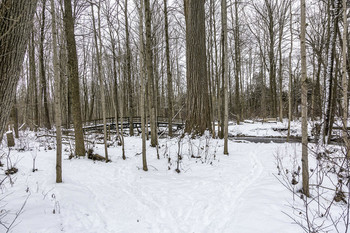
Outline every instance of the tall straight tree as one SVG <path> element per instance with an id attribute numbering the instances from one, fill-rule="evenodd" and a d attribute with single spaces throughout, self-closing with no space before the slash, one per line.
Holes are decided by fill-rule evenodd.
<path id="1" fill-rule="evenodd" d="M 144 0 L 145 11 L 146 31 L 146 61 L 148 81 L 148 91 L 150 99 L 149 103 L 150 107 L 150 112 L 151 134 L 151 146 L 154 147 L 158 145 L 157 131 L 156 122 L 156 97 L 157 99 L 156 90 L 154 77 L 153 64 L 152 39 L 151 24 L 151 17 L 150 0 Z"/>
<path id="2" fill-rule="evenodd" d="M 62 123 L 61 116 L 61 88 L 60 81 L 61 83 L 59 72 L 59 66 L 57 42 L 57 34 L 55 8 L 54 0 L 51 0 L 51 12 L 52 20 L 51 24 L 52 30 L 52 38 L 53 60 L 54 75 L 55 85 L 55 113 L 56 135 L 56 140 L 57 144 L 56 151 L 56 183 L 62 183 L 62 138 L 61 127 Z"/>
<path id="3" fill-rule="evenodd" d="M 211 129 L 211 117 L 209 105 L 209 100 L 206 58 L 205 39 L 205 10 L 204 6 L 205 0 L 185 0 L 184 2 L 186 26 L 186 65 L 187 87 L 187 114 L 185 132 L 203 134 L 206 129 Z"/>
<path id="4" fill-rule="evenodd" d="M 72 9 L 71 0 L 64 0 L 64 16 L 65 34 L 67 46 L 68 60 L 68 69 L 70 88 L 70 94 L 72 101 L 72 110 L 74 126 L 75 138 L 75 154 L 78 156 L 85 156 L 85 151 L 84 140 L 81 115 L 80 96 L 79 82 L 78 63 L 76 44 L 74 32 L 74 22 L 72 14 Z"/>
<path id="5" fill-rule="evenodd" d="M 325 88 L 325 106 L 324 110 L 322 114 L 322 122 L 323 124 L 321 130 L 320 137 L 320 144 L 328 143 L 328 135 L 330 135 L 329 128 L 331 107 L 332 91 L 332 81 L 334 66 L 335 50 L 336 44 L 337 32 L 339 13 L 339 6 L 340 0 L 335 0 L 333 9 L 331 10 L 331 14 L 330 37 L 328 51 L 326 76 L 325 85 L 324 90 Z M 332 5 L 332 3 L 329 4 Z"/>
<path id="6" fill-rule="evenodd" d="M 342 44 L 343 49 L 342 54 L 343 58 L 342 65 L 342 82 L 343 96 L 342 100 L 343 116 L 343 139 L 346 146 L 346 152 L 349 159 L 350 159 L 349 144 L 347 129 L 348 111 L 348 89 L 347 68 L 347 36 L 348 32 L 347 15 L 347 0 L 343 0 L 342 4 L 343 6 L 343 22 L 344 26 L 343 31 L 343 41 L 342 39 L 343 45 Z"/>
<path id="7" fill-rule="evenodd" d="M 302 89 L 301 93 L 302 105 L 302 171 L 303 193 L 308 197 L 310 196 L 309 191 L 309 182 L 308 161 L 308 142 L 307 119 L 307 107 L 308 109 L 307 102 L 307 81 L 306 58 L 306 41 L 305 37 L 306 33 L 306 7 L 305 0 L 301 0 L 301 36 L 300 34 L 301 42 L 301 81 Z"/>
<path id="8" fill-rule="evenodd" d="M 142 155 L 143 169 L 144 171 L 148 171 L 146 155 L 146 139 L 145 118 L 145 98 L 144 69 L 144 56 L 143 31 L 143 0 L 140 0 L 139 15 L 139 43 L 140 49 L 139 47 L 140 65 L 139 69 L 141 82 L 140 107 L 141 117 L 142 149 Z"/>
<path id="9" fill-rule="evenodd" d="M 168 0 L 164 0 L 164 12 L 165 30 L 165 34 L 166 54 L 166 58 L 167 78 L 167 90 L 168 110 L 168 129 L 169 135 L 171 138 L 172 134 L 172 127 L 173 107 L 173 95 L 172 76 L 170 60 L 170 55 L 169 36 L 168 9 L 167 4 Z"/>
<path id="10" fill-rule="evenodd" d="M 227 21 L 227 1 L 225 0 L 221 0 L 222 7 L 221 11 L 222 19 L 221 18 L 222 22 L 223 44 L 223 71 L 224 83 L 223 81 L 224 89 L 224 139 L 224 154 L 228 156 L 228 71 L 229 73 L 228 66 L 228 42 Z"/>
<path id="11" fill-rule="evenodd" d="M 92 16 L 93 26 L 95 45 L 96 54 L 97 60 L 98 74 L 100 85 L 100 90 L 103 120 L 104 140 L 104 145 L 106 162 L 108 162 L 108 156 L 107 141 L 107 137 L 106 116 L 106 108 L 105 91 L 102 70 L 101 50 L 102 50 L 101 32 L 100 19 L 100 0 L 97 5 L 98 9 L 98 32 L 97 32 L 94 13 L 94 6 L 92 2 L 91 5 L 91 12 Z M 97 33 L 99 36 L 99 41 L 98 38 Z"/>
<path id="12" fill-rule="evenodd" d="M 30 37 L 30 33 L 32 29 L 32 22 L 37 3 L 37 0 L 18 0 L 14 2 L 13 0 L 2 0 L 0 3 L 0 68 L 0 107 L 1 111 L 0 118 L 0 142 L 6 129 L 6 125 L 12 108 L 14 95 L 16 91 L 17 84 L 20 76 L 20 72 L 26 50 L 27 44 Z"/>
<path id="13" fill-rule="evenodd" d="M 129 32 L 128 11 L 128 0 L 125 0 L 124 9 L 125 26 L 126 52 L 126 72 L 127 76 L 128 94 L 128 108 L 129 112 L 130 132 L 130 136 L 133 136 L 134 134 L 133 118 L 134 114 L 133 97 L 133 87 L 131 71 L 131 54 L 130 45 Z"/>
<path id="14" fill-rule="evenodd" d="M 46 7 L 46 0 L 42 0 L 42 12 L 41 19 L 40 34 L 39 63 L 40 73 L 39 71 L 40 76 L 41 90 L 41 98 L 43 102 L 44 106 L 44 112 L 43 116 L 44 120 L 44 125 L 47 129 L 51 129 L 50 119 L 49 114 L 49 106 L 47 92 L 47 83 L 45 71 L 44 52 L 45 29 L 45 23 L 46 15 L 45 17 Z"/>

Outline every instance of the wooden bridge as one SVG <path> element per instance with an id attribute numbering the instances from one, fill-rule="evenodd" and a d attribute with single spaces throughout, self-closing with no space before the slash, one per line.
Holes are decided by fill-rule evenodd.
<path id="1" fill-rule="evenodd" d="M 103 130 L 103 120 L 102 118 L 100 119 L 95 119 L 88 121 L 83 122 L 83 129 L 85 132 L 92 131 L 98 131 Z M 130 127 L 130 117 L 123 117 L 123 119 L 119 118 L 118 119 L 118 128 L 120 129 L 123 124 L 123 129 L 129 129 Z M 157 126 L 160 127 L 168 127 L 169 123 L 167 117 L 158 116 L 156 122 Z M 108 130 L 115 130 L 116 126 L 115 117 L 109 117 L 107 118 L 106 119 L 106 123 Z M 172 124 L 175 129 L 176 126 L 176 130 L 182 129 L 184 127 L 185 123 L 183 119 L 173 119 L 173 120 Z M 139 130 L 137 131 L 141 132 L 141 117 L 132 117 L 133 123 L 133 128 Z M 150 125 L 149 119 L 150 119 L 148 116 L 148 122 L 145 126 Z"/>

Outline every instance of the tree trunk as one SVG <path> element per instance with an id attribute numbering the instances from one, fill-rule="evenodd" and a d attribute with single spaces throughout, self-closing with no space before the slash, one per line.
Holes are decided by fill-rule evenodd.
<path id="1" fill-rule="evenodd" d="M 103 78 L 102 67 L 101 63 L 102 63 L 101 57 L 100 50 L 102 46 L 101 43 L 100 19 L 100 3 L 99 1 L 97 8 L 98 6 L 98 21 L 99 41 L 97 37 L 97 32 L 94 13 L 94 7 L 92 3 L 91 4 L 91 10 L 93 25 L 94 36 L 96 53 L 97 58 L 98 74 L 100 85 L 101 104 L 102 106 L 103 128 L 104 134 L 104 140 L 105 158 L 107 163 L 109 160 L 108 156 L 107 139 L 106 115 L 105 91 Z M 100 49 L 99 47 L 98 40 L 100 44 Z"/>
<path id="2" fill-rule="evenodd" d="M 205 130 L 210 129 L 211 120 L 209 104 L 209 101 L 206 59 L 205 40 L 205 17 L 204 0 L 185 0 L 186 35 L 186 58 L 187 92 L 187 115 L 185 132 L 198 134 L 203 134 Z"/>
<path id="3" fill-rule="evenodd" d="M 55 92 L 55 113 L 56 135 L 56 140 L 57 144 L 56 151 L 56 183 L 62 183 L 62 138 L 61 127 L 62 123 L 61 118 L 61 82 L 59 72 L 59 62 L 57 52 L 57 35 L 56 22 L 55 7 L 54 0 L 51 0 L 51 7 L 52 23 L 51 21 L 52 31 L 53 64 L 54 68 Z"/>
<path id="4" fill-rule="evenodd" d="M 333 66 L 335 54 L 335 49 L 336 37 L 337 35 L 336 30 L 338 22 L 339 12 L 339 0 L 336 0 L 334 4 L 334 8 L 331 12 L 332 22 L 330 26 L 330 36 L 328 52 L 328 60 L 326 73 L 325 88 L 325 106 L 324 111 L 322 115 L 322 122 L 323 124 L 321 129 L 320 138 L 320 142 L 321 144 L 329 142 L 328 141 L 328 135 L 330 135 L 329 129 L 330 117 L 331 108 L 332 86 Z"/>
<path id="5" fill-rule="evenodd" d="M 292 115 L 292 74 L 292 62 L 293 44 L 293 20 L 292 7 L 292 3 L 290 3 L 290 30 L 291 42 L 290 40 L 291 45 L 289 55 L 289 75 L 288 94 L 288 127 L 287 142 L 289 141 L 290 135 L 290 131 Z"/>
<path id="6" fill-rule="evenodd" d="M 70 84 L 70 94 L 72 101 L 72 109 L 74 125 L 75 139 L 75 154 L 78 156 L 85 156 L 85 151 L 83 131 L 82 124 L 81 112 L 80 99 L 79 80 L 78 63 L 77 53 L 74 32 L 74 22 L 72 12 L 71 0 L 64 0 L 64 7 L 65 9 L 64 16 L 65 32 L 67 44 L 68 60 L 68 65 Z"/>
<path id="7" fill-rule="evenodd" d="M 46 0 L 43 0 L 42 10 L 42 14 L 40 32 L 40 38 L 39 59 L 39 64 L 40 70 L 39 75 L 40 73 L 41 91 L 41 98 L 43 102 L 44 106 L 44 113 L 43 115 L 44 125 L 47 129 L 51 129 L 50 119 L 49 114 L 48 100 L 47 91 L 47 83 L 45 71 L 44 52 L 44 41 L 45 37 L 44 33 L 45 25 L 45 16 Z"/>
<path id="8" fill-rule="evenodd" d="M 135 135 L 134 134 L 133 121 L 134 112 L 133 99 L 133 87 L 131 75 L 131 53 L 130 48 L 129 33 L 128 12 L 128 8 L 127 0 L 125 0 L 124 12 L 125 24 L 126 47 L 126 71 L 127 75 L 128 91 L 128 106 L 130 129 L 129 127 L 130 135 L 131 136 Z"/>
<path id="9" fill-rule="evenodd" d="M 140 48 L 139 54 L 140 58 L 140 68 L 139 66 L 140 71 L 141 87 L 140 101 L 141 123 L 142 143 L 142 155 L 143 169 L 144 171 L 148 171 L 146 155 L 146 141 L 145 120 L 145 98 L 144 69 L 143 70 L 144 63 L 144 59 L 143 52 L 144 52 L 143 41 L 143 0 L 140 0 L 139 17 L 140 17 L 139 26 L 139 44 Z"/>
<path id="10" fill-rule="evenodd" d="M 223 70 L 224 74 L 224 83 L 223 81 L 224 87 L 224 138 L 224 154 L 226 155 L 230 154 L 228 152 L 228 42 L 227 21 L 227 4 L 226 0 L 222 0 L 222 10 L 221 8 L 222 13 L 223 43 L 223 54 L 224 60 L 223 64 L 224 64 Z M 237 4 L 237 0 L 235 3 Z"/>
<path id="11" fill-rule="evenodd" d="M 343 21 L 344 26 L 343 31 L 343 36 L 342 43 L 343 41 L 342 62 L 342 89 L 343 95 L 342 99 L 343 119 L 342 118 L 343 124 L 343 129 L 342 134 L 343 138 L 346 148 L 346 153 L 348 158 L 350 159 L 350 153 L 349 149 L 350 145 L 349 143 L 347 130 L 348 110 L 348 89 L 347 68 L 347 35 L 348 31 L 347 14 L 347 0 L 343 0 Z"/>
<path id="12" fill-rule="evenodd" d="M 173 94 L 172 77 L 170 59 L 170 50 L 169 41 L 168 22 L 168 18 L 167 1 L 169 0 L 164 0 L 164 9 L 165 33 L 166 53 L 166 58 L 167 78 L 167 89 L 168 109 L 168 129 L 169 135 L 171 138 L 172 134 L 172 127 L 173 107 Z"/>
<path id="13" fill-rule="evenodd" d="M 32 23 L 33 17 L 36 7 L 37 1 L 19 0 L 15 1 L 11 0 L 3 0 L 0 4 L 0 78 L 0 107 L 1 111 L 0 122 L 0 141 L 2 141 L 3 134 L 4 134 L 13 103 L 13 99 L 19 78 L 21 68 L 26 50 L 27 43 L 30 37 L 30 33 L 32 29 Z"/>
<path id="14" fill-rule="evenodd" d="M 146 60 L 148 80 L 148 86 L 149 100 L 150 98 L 149 104 L 150 112 L 151 134 L 151 146 L 155 148 L 158 144 L 157 132 L 156 117 L 156 100 L 157 96 L 156 95 L 154 75 L 152 62 L 153 62 L 152 42 L 151 25 L 151 19 L 150 0 L 144 0 L 145 5 L 145 9 L 146 31 Z"/>
<path id="15" fill-rule="evenodd" d="M 301 94 L 302 104 L 302 173 L 303 189 L 303 193 L 308 197 L 310 196 L 309 189 L 309 182 L 308 161 L 308 142 L 307 119 L 307 92 L 308 92 L 306 62 L 306 46 L 305 42 L 306 42 L 305 36 L 306 32 L 306 7 L 305 0 L 301 0 L 301 74 L 302 78 L 301 82 L 302 88 Z"/>

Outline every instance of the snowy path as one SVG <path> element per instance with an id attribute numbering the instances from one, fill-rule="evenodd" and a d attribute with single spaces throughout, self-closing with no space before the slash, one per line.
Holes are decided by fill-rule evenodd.
<path id="1" fill-rule="evenodd" d="M 60 214 L 53 215 L 50 211 L 40 212 L 43 218 L 33 216 L 33 211 L 39 208 L 38 201 L 28 203 L 28 210 L 21 216 L 22 222 L 16 227 L 14 232 L 70 232 L 74 233 L 85 232 L 206 232 L 235 232 L 239 233 L 274 232 L 301 232 L 298 228 L 290 224 L 290 219 L 281 213 L 284 207 L 285 201 L 289 195 L 271 174 L 275 171 L 273 154 L 284 145 L 268 144 L 235 143 L 230 142 L 230 156 L 218 155 L 218 161 L 213 166 L 206 164 L 196 164 L 194 160 L 188 161 L 190 169 L 179 174 L 172 170 L 168 171 L 166 159 L 157 160 L 152 158 L 153 154 L 149 153 L 149 167 L 150 171 L 146 173 L 137 169 L 141 161 L 140 155 L 134 156 L 141 146 L 133 138 L 126 142 L 127 148 L 128 159 L 124 161 L 117 156 L 116 149 L 109 149 L 114 163 L 94 163 L 86 159 L 68 161 L 64 159 L 64 183 L 59 185 L 52 183 L 54 179 L 54 153 L 43 152 L 39 155 L 38 168 L 45 168 L 34 174 L 29 174 L 25 182 L 28 186 L 39 183 L 39 189 L 52 190 L 49 195 L 53 193 L 60 206 Z M 26 158 L 20 164 L 27 163 Z"/>

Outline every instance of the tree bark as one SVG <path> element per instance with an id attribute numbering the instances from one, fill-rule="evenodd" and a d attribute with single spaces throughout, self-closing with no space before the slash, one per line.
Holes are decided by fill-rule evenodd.
<path id="1" fill-rule="evenodd" d="M 158 144 L 157 132 L 156 117 L 156 95 L 154 75 L 153 68 L 153 59 L 152 44 L 151 23 L 151 19 L 150 0 L 144 0 L 145 5 L 145 9 L 146 31 L 146 60 L 148 80 L 148 86 L 149 100 L 150 98 L 149 104 L 150 112 L 151 134 L 151 146 L 155 148 Z"/>
<path id="2" fill-rule="evenodd" d="M 1 111 L 0 122 L 0 141 L 2 141 L 3 135 L 6 129 L 6 125 L 10 114 L 13 103 L 13 99 L 16 89 L 20 74 L 20 72 L 26 50 L 27 44 L 30 37 L 30 33 L 32 29 L 32 22 L 37 3 L 37 0 L 27 1 L 29 0 L 3 0 L 0 4 L 0 107 Z"/>
<path id="3" fill-rule="evenodd" d="M 85 156 L 85 151 L 83 131 L 82 125 L 81 110 L 80 101 L 79 78 L 78 66 L 78 62 L 74 30 L 74 22 L 72 14 L 72 9 L 71 0 L 64 0 L 64 7 L 65 9 L 64 16 L 65 32 L 67 45 L 68 59 L 68 65 L 70 84 L 70 94 L 72 101 L 72 109 L 74 125 L 75 139 L 75 154 L 78 156 Z"/>
<path id="4" fill-rule="evenodd" d="M 53 65 L 54 66 L 55 92 L 55 113 L 56 135 L 56 140 L 57 144 L 56 151 L 56 183 L 62 183 L 62 136 L 61 127 L 62 123 L 61 116 L 62 118 L 61 109 L 61 82 L 59 72 L 59 66 L 57 43 L 57 35 L 56 22 L 55 7 L 54 0 L 51 0 L 51 9 L 52 23 L 51 21 L 52 31 Z"/>
<path id="5" fill-rule="evenodd" d="M 186 58 L 187 92 L 187 115 L 185 131 L 188 133 L 203 134 L 206 129 L 211 129 L 211 118 L 209 106 L 209 99 L 207 73 L 205 42 L 205 17 L 204 0 L 185 0 L 186 39 Z"/>
<path id="6" fill-rule="evenodd" d="M 306 46 L 305 42 L 306 42 L 305 38 L 306 30 L 306 7 L 305 0 L 301 0 L 301 57 L 301 75 L 302 81 L 301 79 L 302 90 L 301 94 L 302 102 L 302 173 L 303 189 L 303 193 L 308 197 L 310 196 L 309 189 L 309 182 L 308 161 L 308 142 L 307 119 L 307 92 L 308 92 L 306 62 Z"/>
<path id="7" fill-rule="evenodd" d="M 42 14 L 40 32 L 40 36 L 39 57 L 39 64 L 40 70 L 39 75 L 40 73 L 41 93 L 41 98 L 43 102 L 44 108 L 43 117 L 44 125 L 47 129 L 51 129 L 51 127 L 49 113 L 48 99 L 47 92 L 47 82 L 46 78 L 44 56 L 44 52 L 45 28 L 45 21 L 46 17 L 45 16 L 46 0 L 43 0 L 42 10 Z"/>
<path id="8" fill-rule="evenodd" d="M 348 110 L 348 89 L 347 68 L 347 36 L 348 32 L 347 13 L 347 0 L 343 0 L 342 4 L 343 6 L 343 26 L 344 24 L 343 32 L 343 36 L 342 43 L 343 41 L 342 62 L 342 89 L 343 95 L 342 99 L 343 119 L 343 129 L 342 134 L 343 138 L 346 148 L 346 153 L 348 158 L 350 159 L 350 154 L 349 147 L 350 147 L 347 130 Z"/>
<path id="9" fill-rule="evenodd" d="M 165 33 L 166 53 L 166 58 L 167 78 L 167 90 L 168 110 L 168 131 L 170 138 L 172 135 L 172 127 L 173 107 L 173 95 L 172 76 L 170 60 L 170 53 L 168 25 L 168 16 L 167 1 L 169 0 L 164 0 L 164 13 L 165 29 Z"/>
<path id="10" fill-rule="evenodd" d="M 224 83 L 223 81 L 224 87 L 224 138 L 224 154 L 226 155 L 230 154 L 228 152 L 228 42 L 227 21 L 227 2 L 226 0 L 222 0 L 222 10 L 221 8 L 222 14 L 222 18 L 223 38 L 223 54 L 224 60 L 223 64 L 224 64 L 223 70 L 224 74 Z M 234 3 L 237 4 L 237 1 Z M 238 117 L 238 121 L 239 123 L 239 119 Z"/>

